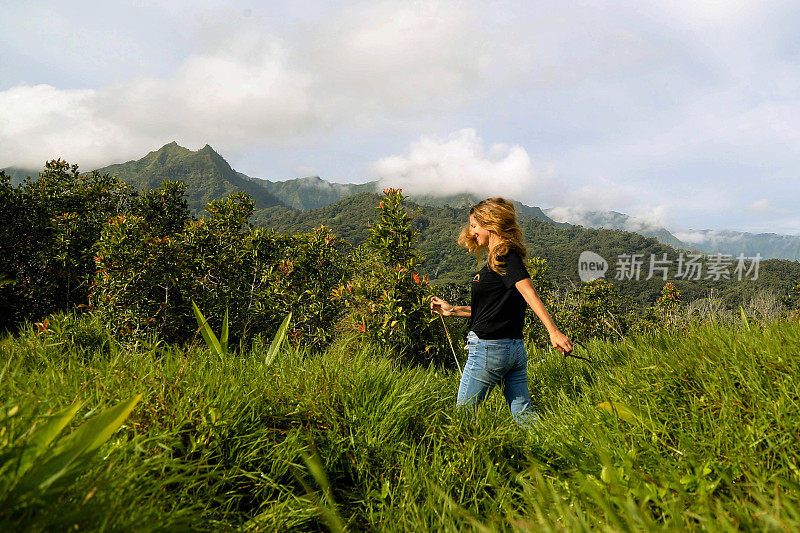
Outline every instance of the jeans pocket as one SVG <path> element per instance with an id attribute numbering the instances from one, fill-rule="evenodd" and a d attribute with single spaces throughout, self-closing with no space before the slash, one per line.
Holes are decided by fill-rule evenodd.
<path id="1" fill-rule="evenodd" d="M 482 347 L 485 355 L 485 366 L 488 371 L 503 373 L 507 368 L 509 360 L 509 345 L 502 343 L 488 341 L 490 342 L 484 342 Z"/>

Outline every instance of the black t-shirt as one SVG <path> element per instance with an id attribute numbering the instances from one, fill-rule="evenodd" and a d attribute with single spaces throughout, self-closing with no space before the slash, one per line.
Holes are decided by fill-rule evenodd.
<path id="1" fill-rule="evenodd" d="M 530 277 L 517 251 L 511 251 L 505 255 L 498 257 L 498 260 L 505 263 L 506 274 L 502 276 L 490 269 L 487 263 L 474 277 L 471 284 L 471 315 L 469 327 L 480 339 L 522 338 L 525 311 L 527 304 L 515 285 L 519 281 Z"/>

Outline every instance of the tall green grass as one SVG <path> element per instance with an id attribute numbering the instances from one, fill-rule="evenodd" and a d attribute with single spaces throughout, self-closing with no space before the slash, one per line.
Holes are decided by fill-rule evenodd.
<path id="1" fill-rule="evenodd" d="M 221 356 L 205 348 L 184 349 L 156 344 L 126 349 L 104 340 L 96 325 L 86 319 L 56 333 L 39 334 L 34 328 L 0 342 L 0 359 L 8 363 L 0 381 L 0 397 L 21 407 L 21 412 L 0 422 L 0 454 L 12 449 L 36 418 L 82 399 L 84 417 L 142 391 L 144 395 L 121 430 L 112 436 L 84 476 L 75 480 L 49 508 L 23 518 L 0 510 L 0 524 L 15 529 L 186 529 L 313 530 L 324 529 L 445 530 L 795 530 L 800 528 L 800 413 L 800 325 L 778 322 L 762 328 L 710 324 L 681 334 L 642 337 L 617 343 L 590 342 L 591 364 L 545 351 L 530 352 L 530 389 L 541 422 L 535 428 L 518 428 L 497 391 L 478 411 L 454 411 L 458 372 L 424 368 L 398 368 L 371 347 L 345 338 L 323 354 L 285 347 L 266 365 L 267 345 L 256 345 L 250 352 Z"/>

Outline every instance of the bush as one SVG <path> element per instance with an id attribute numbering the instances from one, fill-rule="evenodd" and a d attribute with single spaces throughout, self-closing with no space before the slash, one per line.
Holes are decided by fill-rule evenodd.
<path id="1" fill-rule="evenodd" d="M 10 282 L 0 285 L 0 329 L 8 329 L 27 320 L 36 320 L 56 311 L 66 311 L 86 304 L 90 280 L 94 270 L 92 247 L 98 239 L 103 226 L 109 218 L 123 212 L 130 200 L 133 191 L 118 179 L 96 173 L 81 175 L 77 167 L 60 160 L 46 162 L 45 169 L 36 180 L 29 180 L 17 187 L 11 186 L 7 177 L 0 172 L 0 277 Z"/>
<path id="2" fill-rule="evenodd" d="M 114 218 L 104 230 L 98 243 L 92 304 L 122 337 L 137 338 L 151 330 L 166 340 L 183 342 L 191 338 L 197 329 L 191 305 L 193 299 L 216 330 L 220 327 L 225 310 L 230 310 L 231 338 L 249 342 L 255 335 L 274 332 L 287 313 L 294 312 L 290 330 L 293 339 L 315 346 L 329 342 L 341 309 L 327 297 L 348 275 L 342 242 L 323 227 L 305 235 L 277 235 L 270 229 L 249 227 L 248 221 L 253 209 L 253 201 L 245 193 L 236 193 L 224 199 L 212 202 L 207 207 L 208 217 L 187 221 L 180 232 L 164 236 L 154 233 L 152 224 L 141 216 L 125 215 Z"/>
<path id="3" fill-rule="evenodd" d="M 559 329 L 572 340 L 583 341 L 594 338 L 603 339 L 621 339 L 628 328 L 626 317 L 627 302 L 622 299 L 614 284 L 602 278 L 583 284 L 559 297 L 548 280 L 549 268 L 544 260 L 535 258 L 529 267 L 537 291 Z M 526 321 L 525 338 L 539 347 L 551 347 L 549 335 L 544 327 L 529 309 Z"/>
<path id="4" fill-rule="evenodd" d="M 352 283 L 340 288 L 334 296 L 343 298 L 351 309 L 350 318 L 354 326 L 376 345 L 380 346 L 401 363 L 427 364 L 432 361 L 437 364 L 449 364 L 450 360 L 441 339 L 445 332 L 434 322 L 437 316 L 430 314 L 429 303 L 432 294 L 427 278 L 419 275 L 418 268 L 423 260 L 413 248 L 415 233 L 411 226 L 411 218 L 402 205 L 405 198 L 401 190 L 389 188 L 383 191 L 384 197 L 376 209 L 381 213 L 378 221 L 370 227 L 368 241 L 354 256 L 354 266 L 359 271 Z"/>

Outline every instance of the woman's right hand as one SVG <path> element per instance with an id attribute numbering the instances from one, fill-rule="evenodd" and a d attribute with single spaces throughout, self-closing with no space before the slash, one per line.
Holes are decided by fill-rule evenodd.
<path id="1" fill-rule="evenodd" d="M 446 316 L 450 316 L 454 310 L 454 306 L 442 299 L 435 296 L 431 298 L 430 308 L 432 313 L 441 315 Z"/>

